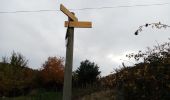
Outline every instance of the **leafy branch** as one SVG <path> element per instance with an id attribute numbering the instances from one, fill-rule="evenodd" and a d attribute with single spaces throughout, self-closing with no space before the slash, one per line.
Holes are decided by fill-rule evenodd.
<path id="1" fill-rule="evenodd" d="M 163 29 L 170 28 L 170 26 L 165 24 L 163 24 L 160 22 L 157 23 L 147 23 L 144 25 L 139 26 L 139 27 L 134 34 L 137 35 L 139 34 L 139 32 L 143 31 L 143 28 L 150 27 L 160 29 L 165 28 Z"/>

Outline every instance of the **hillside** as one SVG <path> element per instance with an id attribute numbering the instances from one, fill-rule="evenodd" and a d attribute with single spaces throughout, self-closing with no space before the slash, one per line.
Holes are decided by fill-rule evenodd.
<path id="1" fill-rule="evenodd" d="M 138 61 L 143 58 L 143 61 L 134 65 L 135 66 L 128 66 L 122 65 L 124 66 L 120 69 L 116 70 L 115 73 L 105 77 L 102 79 L 102 83 L 103 87 L 108 88 L 109 88 L 116 91 L 115 94 L 117 98 L 117 100 L 127 100 L 169 100 L 170 98 L 170 43 L 166 41 L 166 43 L 156 46 L 155 45 L 153 49 L 149 49 L 145 52 L 138 51 L 140 53 L 127 55 L 127 57 L 132 58 L 133 58 L 137 61 Z"/>

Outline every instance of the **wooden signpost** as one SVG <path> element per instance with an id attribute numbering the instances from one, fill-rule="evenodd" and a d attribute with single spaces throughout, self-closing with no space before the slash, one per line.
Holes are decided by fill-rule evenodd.
<path id="1" fill-rule="evenodd" d="M 66 60 L 65 64 L 64 77 L 64 81 L 63 96 L 63 100 L 71 100 L 72 88 L 72 73 L 73 57 L 73 53 L 74 37 L 74 28 L 92 28 L 92 23 L 90 22 L 79 22 L 78 19 L 73 12 L 71 12 L 65 7 L 61 3 L 60 8 L 60 10 L 66 15 L 68 16 L 68 21 L 65 21 L 65 27 L 67 27 L 66 40 L 67 40 L 66 51 Z"/>

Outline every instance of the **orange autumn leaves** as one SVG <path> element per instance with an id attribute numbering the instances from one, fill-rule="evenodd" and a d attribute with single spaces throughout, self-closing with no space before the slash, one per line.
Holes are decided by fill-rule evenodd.
<path id="1" fill-rule="evenodd" d="M 41 76 L 45 84 L 51 83 L 56 84 L 63 84 L 64 78 L 64 64 L 63 66 L 64 61 L 63 58 L 59 57 L 49 57 L 47 61 L 42 65 Z"/>

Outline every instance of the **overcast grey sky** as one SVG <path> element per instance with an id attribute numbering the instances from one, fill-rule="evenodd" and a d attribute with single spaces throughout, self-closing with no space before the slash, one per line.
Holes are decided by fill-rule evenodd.
<path id="1" fill-rule="evenodd" d="M 170 25 L 170 4 L 159 6 L 135 7 L 104 9 L 92 10 L 74 11 L 79 20 L 84 21 L 93 21 L 93 28 L 89 29 L 75 29 L 74 57 L 74 64 L 73 68 L 76 69 L 79 65 L 82 60 L 88 59 L 96 63 L 100 66 L 100 70 L 102 71 L 102 75 L 106 75 L 113 71 L 113 69 L 121 65 L 121 59 L 128 60 L 125 55 L 132 52 L 136 52 L 139 50 L 144 50 L 148 46 L 153 46 L 157 41 L 161 43 L 167 41 L 170 33 L 170 29 L 160 29 L 162 30 L 147 28 L 143 30 L 137 37 L 133 34 L 138 27 L 146 23 L 161 22 Z M 64 22 L 68 19 L 63 13 L 56 11 L 49 12 L 41 12 L 19 13 L 0 13 L 0 57 L 5 56 L 9 56 L 13 50 L 22 53 L 29 61 L 29 66 L 33 68 L 40 68 L 43 62 L 50 56 L 58 56 L 65 57 L 65 38 L 66 28 L 64 28 Z M 170 3 L 170 0 L 0 0 L 0 12 L 18 11 L 47 10 L 52 10 L 59 9 L 59 6 L 62 2 L 67 8 L 74 9 L 93 7 L 118 6 L 142 5 L 165 3 Z M 125 61 L 126 65 L 131 64 Z"/>

